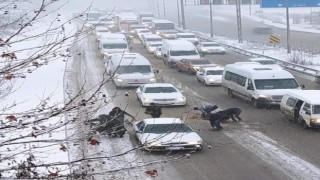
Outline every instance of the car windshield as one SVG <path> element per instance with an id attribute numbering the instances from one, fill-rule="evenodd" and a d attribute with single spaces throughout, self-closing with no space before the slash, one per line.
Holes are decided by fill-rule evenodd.
<path id="1" fill-rule="evenodd" d="M 265 65 L 269 65 L 276 64 L 276 62 L 272 60 L 259 60 L 256 62 L 260 62 L 258 63 Z"/>
<path id="2" fill-rule="evenodd" d="M 210 64 L 212 63 L 208 60 L 193 60 L 195 61 L 190 61 L 191 64 L 196 65 Z"/>
<path id="3" fill-rule="evenodd" d="M 151 31 L 147 30 L 143 30 L 139 31 L 139 33 L 151 33 Z"/>
<path id="4" fill-rule="evenodd" d="M 162 41 L 162 39 L 160 38 L 146 38 L 146 41 Z"/>
<path id="5" fill-rule="evenodd" d="M 313 110 L 312 114 L 320 114 L 320 105 L 314 105 L 313 108 Z"/>
<path id="6" fill-rule="evenodd" d="M 151 73 L 151 66 L 149 65 L 129 65 L 127 66 L 119 66 L 116 71 L 117 74 L 123 74 L 140 73 Z"/>
<path id="7" fill-rule="evenodd" d="M 179 35 L 180 38 L 195 38 L 195 35 Z"/>
<path id="8" fill-rule="evenodd" d="M 203 44 L 203 47 L 220 47 L 220 45 L 218 44 Z"/>
<path id="9" fill-rule="evenodd" d="M 168 30 L 172 29 L 173 31 L 174 27 L 174 24 L 172 23 L 155 23 L 155 29 L 158 30 Z"/>
<path id="10" fill-rule="evenodd" d="M 126 49 L 127 48 L 127 44 L 123 43 L 111 43 L 109 44 L 103 44 L 103 49 Z"/>
<path id="11" fill-rule="evenodd" d="M 101 33 L 106 32 L 111 32 L 109 30 L 105 29 L 103 30 L 96 30 L 99 32 L 103 32 Z"/>
<path id="12" fill-rule="evenodd" d="M 184 124 L 150 124 L 152 125 L 147 125 L 144 130 L 144 133 L 163 134 L 172 133 L 186 133 L 193 132 L 193 130 L 188 126 Z"/>
<path id="13" fill-rule="evenodd" d="M 154 47 L 162 46 L 162 44 L 152 44 L 149 46 Z"/>
<path id="14" fill-rule="evenodd" d="M 146 88 L 144 93 L 173 93 L 178 91 L 174 88 L 172 87 L 171 87 L 148 87 Z"/>
<path id="15" fill-rule="evenodd" d="M 194 55 L 198 55 L 198 53 L 194 50 L 190 50 L 192 51 L 170 51 L 170 55 L 173 56 L 185 56 Z"/>
<path id="16" fill-rule="evenodd" d="M 208 70 L 206 73 L 206 75 L 222 75 L 223 74 L 223 70 Z"/>
<path id="17" fill-rule="evenodd" d="M 259 79 L 261 80 L 257 80 L 253 81 L 255 82 L 256 89 L 260 90 L 277 89 L 294 89 L 299 87 L 299 86 L 295 79 Z"/>
<path id="18" fill-rule="evenodd" d="M 178 32 L 172 31 L 166 31 L 168 32 L 164 32 L 164 34 L 176 34 Z"/>

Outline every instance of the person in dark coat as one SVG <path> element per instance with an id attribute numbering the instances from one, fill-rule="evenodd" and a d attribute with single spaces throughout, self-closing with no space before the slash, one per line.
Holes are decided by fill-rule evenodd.
<path id="1" fill-rule="evenodd" d="M 209 116 L 210 125 L 214 128 L 215 127 L 219 130 L 223 129 L 223 128 L 220 123 L 229 119 L 230 119 L 230 117 L 224 113 L 220 111 L 216 113 L 212 113 L 208 114 Z"/>
<path id="2" fill-rule="evenodd" d="M 218 108 L 218 107 L 217 105 L 209 104 L 210 105 L 205 105 L 201 107 L 195 107 L 194 110 L 198 110 L 201 111 L 201 117 L 203 118 L 208 117 L 210 113 Z"/>
<path id="3" fill-rule="evenodd" d="M 150 103 L 150 106 L 147 107 L 145 112 L 146 114 L 150 114 L 152 117 L 153 118 L 159 118 L 162 114 L 162 112 L 161 107 L 154 103 Z"/>
<path id="4" fill-rule="evenodd" d="M 121 139 L 125 133 L 126 129 L 124 125 L 124 121 L 125 115 L 130 116 L 132 119 L 132 121 L 136 119 L 135 118 L 134 116 L 130 114 L 118 107 L 114 107 L 109 113 L 109 115 L 111 119 L 108 123 L 110 125 L 112 125 L 114 131 Z"/>
<path id="5" fill-rule="evenodd" d="M 231 108 L 221 111 L 220 112 L 230 117 L 233 121 L 238 121 L 236 120 L 240 121 L 242 120 L 240 116 L 241 112 L 242 112 L 240 108 Z"/>

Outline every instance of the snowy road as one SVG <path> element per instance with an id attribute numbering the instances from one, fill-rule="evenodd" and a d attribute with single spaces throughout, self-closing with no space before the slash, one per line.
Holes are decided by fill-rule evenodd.
<path id="1" fill-rule="evenodd" d="M 192 153 L 190 159 L 183 158 L 186 152 L 168 153 L 147 153 L 137 150 L 115 159 L 104 165 L 100 165 L 102 172 L 106 172 L 119 168 L 138 165 L 150 162 L 167 162 L 123 172 L 111 173 L 113 177 L 118 177 L 142 179 L 146 178 L 144 171 L 150 169 L 158 169 L 159 176 L 155 179 L 181 179 L 185 180 L 202 179 L 302 179 L 318 179 L 320 175 L 319 167 L 320 159 L 317 154 L 319 147 L 314 144 L 319 144 L 319 131 L 307 131 L 285 120 L 277 109 L 271 110 L 256 110 L 249 104 L 237 99 L 230 99 L 221 87 L 205 87 L 197 83 L 194 77 L 176 71 L 165 66 L 162 62 L 146 52 L 140 44 L 133 44 L 133 52 L 138 52 L 147 57 L 160 72 L 157 76 L 159 81 L 167 81 L 177 83 L 184 89 L 189 101 L 189 106 L 176 108 L 163 108 L 164 116 L 175 117 L 186 117 L 190 112 L 191 114 L 186 120 L 194 129 L 198 129 L 201 136 L 205 141 L 207 145 L 202 152 Z M 200 104 L 202 99 L 195 96 L 200 96 L 210 102 L 217 104 L 222 108 L 233 107 L 242 107 L 245 121 L 241 123 L 226 123 L 222 132 L 211 131 L 208 122 L 193 118 L 194 112 L 189 110 L 194 106 Z M 102 80 L 104 69 L 101 58 L 97 52 L 96 42 L 91 38 L 84 40 L 81 44 L 83 53 L 79 61 L 75 61 L 76 74 L 78 87 L 85 82 L 85 88 L 94 88 Z M 98 155 L 107 156 L 118 154 L 138 145 L 130 128 L 124 139 L 114 139 L 106 137 L 98 137 L 101 142 L 100 146 L 94 147 L 84 145 L 88 156 Z M 100 93 L 112 95 L 112 104 L 126 108 L 129 113 L 137 115 L 138 119 L 147 117 L 136 99 L 135 89 L 125 89 L 117 90 L 112 82 L 108 82 L 105 86 L 105 90 Z M 245 61 L 248 57 L 230 52 L 226 55 L 211 55 L 204 57 L 222 65 L 236 61 Z M 297 78 L 308 86 L 317 86 L 302 76 Z M 104 112 L 109 111 L 109 106 L 101 108 Z M 130 96 L 124 96 L 127 91 Z M 111 163 L 116 163 L 115 168 Z M 96 176 L 101 178 L 107 176 Z"/>

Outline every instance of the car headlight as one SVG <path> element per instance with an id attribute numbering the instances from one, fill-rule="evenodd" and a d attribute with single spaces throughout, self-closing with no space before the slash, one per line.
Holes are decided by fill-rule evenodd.
<path id="1" fill-rule="evenodd" d="M 185 97 L 181 97 L 176 100 L 180 101 L 186 101 L 186 98 Z"/>
<path id="2" fill-rule="evenodd" d="M 161 145 L 161 144 L 155 141 L 151 142 L 147 142 L 146 145 L 148 146 L 152 146 L 150 147 L 154 146 L 158 146 Z"/>
<path id="3" fill-rule="evenodd" d="M 201 48 L 202 51 L 207 51 L 209 49 L 205 48 Z"/>
<path id="4" fill-rule="evenodd" d="M 201 68 L 198 67 L 194 67 L 192 68 L 197 71 Z"/>
<path id="5" fill-rule="evenodd" d="M 310 121 L 312 123 L 320 123 L 320 119 L 316 118 L 311 118 Z"/>
<path id="6" fill-rule="evenodd" d="M 204 142 L 201 140 L 197 141 L 193 141 L 186 143 L 189 144 L 202 144 Z"/>
<path id="7" fill-rule="evenodd" d="M 149 79 L 150 82 L 155 82 L 157 80 L 154 78 Z"/>
<path id="8" fill-rule="evenodd" d="M 116 77 L 116 81 L 121 82 L 123 82 L 123 79 L 117 78 Z"/>
<path id="9" fill-rule="evenodd" d="M 271 96 L 263 95 L 259 95 L 259 98 L 269 99 L 270 97 Z"/>
<path id="10" fill-rule="evenodd" d="M 151 102 L 151 99 L 147 98 L 143 98 L 144 101 L 147 102 Z"/>
<path id="11" fill-rule="evenodd" d="M 160 33 L 161 32 L 157 31 L 156 34 L 159 35 Z"/>

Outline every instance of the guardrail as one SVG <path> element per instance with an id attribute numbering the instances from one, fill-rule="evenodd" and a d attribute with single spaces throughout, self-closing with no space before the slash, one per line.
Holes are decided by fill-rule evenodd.
<path id="1" fill-rule="evenodd" d="M 239 53 L 251 56 L 262 57 L 268 58 L 273 60 L 283 67 L 291 70 L 300 73 L 315 77 L 317 83 L 320 83 L 320 70 L 315 69 L 311 68 L 301 65 L 278 59 L 268 56 L 252 52 L 233 46 L 223 43 L 213 39 L 214 38 L 204 36 L 203 33 L 197 32 L 199 31 L 187 30 L 177 29 L 178 31 L 191 32 L 195 34 L 202 40 L 211 41 L 215 41 L 228 48 L 231 49 L 236 52 Z"/>

